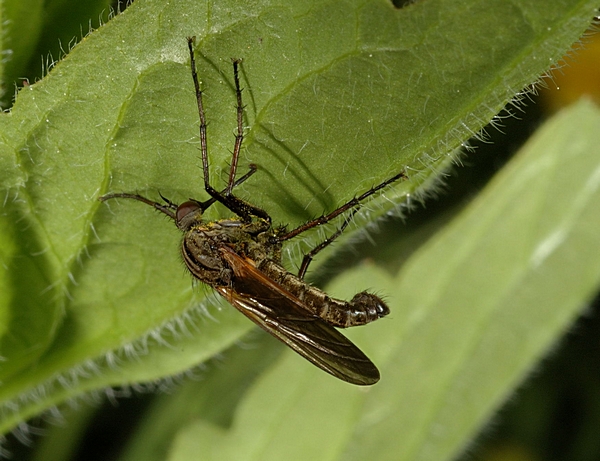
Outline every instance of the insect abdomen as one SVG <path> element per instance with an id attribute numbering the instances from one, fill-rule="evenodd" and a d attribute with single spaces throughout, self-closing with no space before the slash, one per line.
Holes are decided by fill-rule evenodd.
<path id="1" fill-rule="evenodd" d="M 326 293 L 319 289 L 310 285 L 303 280 L 288 272 L 283 267 L 268 259 L 259 264 L 259 269 L 268 277 L 276 281 L 297 298 L 309 309 L 311 313 L 321 318 L 334 326 L 342 328 L 367 324 L 388 314 L 390 309 L 379 297 L 367 292 L 361 292 L 355 295 L 350 302 L 329 297 Z"/>

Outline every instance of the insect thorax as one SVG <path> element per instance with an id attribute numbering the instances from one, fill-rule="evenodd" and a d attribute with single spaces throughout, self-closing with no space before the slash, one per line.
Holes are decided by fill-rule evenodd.
<path id="1" fill-rule="evenodd" d="M 267 221 L 261 220 L 246 223 L 239 219 L 226 219 L 194 226 L 185 233 L 182 244 L 182 252 L 184 261 L 189 269 L 199 280 L 212 286 L 226 286 L 231 282 L 232 270 L 219 251 L 220 247 L 227 246 L 233 249 L 239 256 L 251 260 L 255 265 L 259 265 L 265 260 L 271 260 L 279 264 L 281 260 L 281 244 L 276 237 L 276 232 Z"/>

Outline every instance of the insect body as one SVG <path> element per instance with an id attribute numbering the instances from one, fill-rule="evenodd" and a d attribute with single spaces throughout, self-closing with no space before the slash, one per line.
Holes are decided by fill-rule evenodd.
<path id="1" fill-rule="evenodd" d="M 359 385 L 369 385 L 379 381 L 379 372 L 373 363 L 351 342 L 333 327 L 347 327 L 366 324 L 388 314 L 390 310 L 381 299 L 367 292 L 359 293 L 349 302 L 331 298 L 324 292 L 307 284 L 303 278 L 313 257 L 340 235 L 350 222 L 361 201 L 390 184 L 407 176 L 402 172 L 348 202 L 332 212 L 310 221 L 290 231 L 272 226 L 271 217 L 263 210 L 233 195 L 232 190 L 255 173 L 257 168 L 252 164 L 246 174 L 236 180 L 237 165 L 243 137 L 243 109 L 238 73 L 239 61 L 233 61 L 237 103 L 237 132 L 227 187 L 219 192 L 210 185 L 206 136 L 206 122 L 193 51 L 194 38 L 187 38 L 200 120 L 200 136 L 205 189 L 211 198 L 205 201 L 190 200 L 178 206 L 162 196 L 164 203 L 156 202 L 136 194 L 114 193 L 100 197 L 101 201 L 116 198 L 129 198 L 148 204 L 171 218 L 183 233 L 182 254 L 185 264 L 194 277 L 211 286 L 229 302 L 258 325 L 317 366 L 342 380 Z M 336 232 L 306 255 L 297 275 L 291 274 L 281 264 L 282 243 L 308 230 L 328 222 L 347 211 L 351 212 Z M 237 216 L 212 222 L 203 222 L 202 213 L 216 202 L 220 202 Z"/>

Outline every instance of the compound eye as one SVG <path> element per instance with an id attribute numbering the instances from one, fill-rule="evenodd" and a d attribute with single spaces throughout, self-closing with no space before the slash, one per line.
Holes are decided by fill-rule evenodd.
<path id="1" fill-rule="evenodd" d="M 176 223 L 179 228 L 183 230 L 188 230 L 191 226 L 195 222 L 201 219 L 202 212 L 200 206 L 195 202 L 191 201 L 187 201 L 178 206 L 176 213 Z"/>

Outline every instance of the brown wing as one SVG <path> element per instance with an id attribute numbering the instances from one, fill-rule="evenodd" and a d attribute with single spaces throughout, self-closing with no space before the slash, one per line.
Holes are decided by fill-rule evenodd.
<path id="1" fill-rule="evenodd" d="M 303 307 L 302 301 L 295 297 L 282 286 L 265 276 L 249 262 L 237 254 L 230 247 L 222 247 L 220 251 L 235 273 L 231 286 L 215 288 L 230 303 L 258 325 L 318 367 L 340 379 L 356 385 L 370 385 L 376 383 L 380 377 L 378 370 L 362 351 L 337 330 L 319 318 L 312 315 Z"/>

